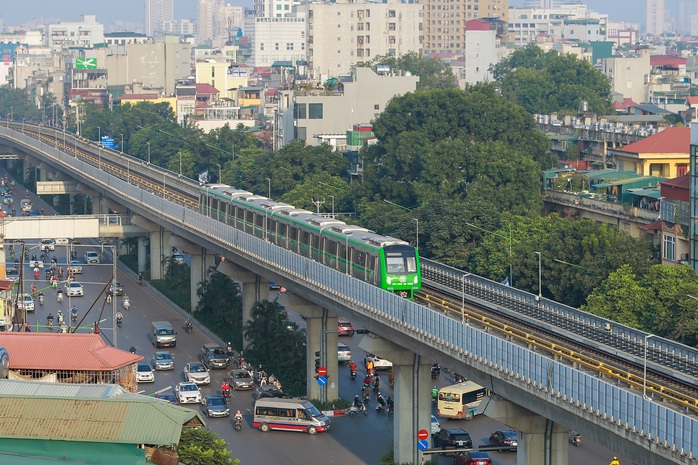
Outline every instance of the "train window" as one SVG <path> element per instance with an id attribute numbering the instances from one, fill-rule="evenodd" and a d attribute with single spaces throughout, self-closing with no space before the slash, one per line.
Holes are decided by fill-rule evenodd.
<path id="1" fill-rule="evenodd" d="M 309 233 L 306 231 L 301 231 L 300 234 L 300 246 L 305 245 L 309 245 L 310 237 Z M 301 249 L 301 254 L 306 256 L 310 256 L 310 252 L 307 247 L 305 250 Z"/>
<path id="2" fill-rule="evenodd" d="M 254 212 L 252 211 L 246 211 L 246 228 L 249 228 L 249 230 L 253 230 L 254 222 Z"/>
<path id="3" fill-rule="evenodd" d="M 287 225 L 283 223 L 279 222 L 278 221 L 277 229 L 278 227 L 277 233 L 280 237 L 285 238 L 287 235 Z"/>
<path id="4" fill-rule="evenodd" d="M 325 250 L 327 254 L 334 256 L 336 256 L 337 252 L 337 242 L 334 241 L 330 239 L 326 239 Z"/>
<path id="5" fill-rule="evenodd" d="M 354 255 L 354 263 L 355 263 L 363 267 L 365 264 L 366 254 L 363 252 L 356 252 Z"/>
<path id="6" fill-rule="evenodd" d="M 407 272 L 410 273 L 417 273 L 416 258 L 415 256 L 406 256 L 405 259 L 407 267 Z"/>
<path id="7" fill-rule="evenodd" d="M 406 272 L 406 269 L 403 257 L 401 253 L 394 253 L 386 252 L 386 264 L 388 273 L 402 273 Z"/>

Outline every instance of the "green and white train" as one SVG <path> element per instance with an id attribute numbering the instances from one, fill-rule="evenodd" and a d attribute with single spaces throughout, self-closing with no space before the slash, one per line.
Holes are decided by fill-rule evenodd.
<path id="1" fill-rule="evenodd" d="M 205 215 L 303 256 L 408 299 L 412 299 L 421 287 L 421 275 L 418 251 L 407 242 L 394 238 L 380 235 L 367 229 L 355 226 L 280 202 L 223 184 L 201 185 L 200 192 L 200 212 Z"/>

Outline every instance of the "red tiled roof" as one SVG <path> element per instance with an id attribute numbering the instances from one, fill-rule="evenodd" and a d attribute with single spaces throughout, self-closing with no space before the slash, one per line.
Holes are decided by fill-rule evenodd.
<path id="1" fill-rule="evenodd" d="M 698 96 L 690 96 L 686 98 L 689 105 L 698 105 Z"/>
<path id="2" fill-rule="evenodd" d="M 466 21 L 466 32 L 476 30 L 483 31 L 487 31 L 492 30 L 493 26 L 490 22 L 480 19 L 476 19 L 474 20 Z"/>
<path id="3" fill-rule="evenodd" d="M 156 93 L 149 93 L 147 94 L 124 94 L 117 98 L 115 99 L 118 100 L 123 100 L 144 99 L 156 99 L 160 96 Z"/>
<path id="4" fill-rule="evenodd" d="M 650 57 L 650 64 L 652 67 L 659 66 L 664 66 L 677 67 L 680 65 L 686 65 L 688 59 L 671 55 L 654 55 Z"/>
<path id="5" fill-rule="evenodd" d="M 634 107 L 638 105 L 637 103 L 632 100 L 632 98 L 624 98 L 622 102 L 615 101 L 613 104 L 615 109 L 621 109 L 625 110 L 630 107 Z"/>
<path id="6" fill-rule="evenodd" d="M 649 231 L 662 230 L 663 224 L 664 223 L 660 220 L 652 222 L 646 225 L 643 225 L 638 227 L 639 229 Z"/>
<path id="7" fill-rule="evenodd" d="M 115 348 L 106 345 L 99 334 L 75 334 L 26 332 L 8 333 L 2 332 L 0 336 L 0 345 L 8 350 L 10 361 L 10 369 L 29 369 L 48 370 L 111 371 L 117 368 L 132 364 L 142 360 L 142 356 Z"/>
<path id="8" fill-rule="evenodd" d="M 197 94 L 216 94 L 220 92 L 216 89 L 216 88 L 211 85 L 207 83 L 198 83 L 196 84 L 195 85 Z"/>
<path id="9" fill-rule="evenodd" d="M 278 89 L 277 88 L 273 88 L 265 91 L 264 96 L 267 97 L 274 97 L 276 94 Z"/>
<path id="10" fill-rule="evenodd" d="M 631 153 L 684 153 L 688 155 L 690 150 L 690 128 L 686 127 L 671 127 L 620 149 L 619 151 Z"/>

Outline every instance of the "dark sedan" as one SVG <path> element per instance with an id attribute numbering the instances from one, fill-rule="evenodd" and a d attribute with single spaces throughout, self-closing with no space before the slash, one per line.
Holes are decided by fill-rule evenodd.
<path id="1" fill-rule="evenodd" d="M 518 445 L 518 432 L 514 430 L 506 430 L 502 431 L 496 431 L 492 433 L 489 439 L 489 445 L 495 447 L 504 446 L 504 448 L 499 450 L 500 452 L 507 451 L 511 451 L 515 452 Z"/>
<path id="2" fill-rule="evenodd" d="M 228 406 L 224 398 L 220 396 L 207 396 L 202 400 L 201 407 L 202 411 L 206 417 L 223 417 L 230 416 L 230 411 Z"/>

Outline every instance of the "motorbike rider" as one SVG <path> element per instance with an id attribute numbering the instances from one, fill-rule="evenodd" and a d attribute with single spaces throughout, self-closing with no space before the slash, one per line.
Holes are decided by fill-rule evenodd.
<path id="1" fill-rule="evenodd" d="M 40 305 L 43 305 L 44 303 L 44 296 L 43 292 L 39 292 L 38 297 L 39 297 L 39 301 Z"/>
<path id="2" fill-rule="evenodd" d="M 227 355 L 229 358 L 233 356 L 233 350 L 232 345 L 229 341 L 227 344 L 226 351 Z"/>
<path id="3" fill-rule="evenodd" d="M 373 387 L 374 391 L 378 391 L 380 387 L 380 380 L 379 376 L 375 376 L 373 382 Z"/>
<path id="4" fill-rule="evenodd" d="M 143 279 L 143 277 L 142 272 L 139 272 L 138 275 L 138 281 L 139 285 L 142 285 Z"/>
<path id="5" fill-rule="evenodd" d="M 222 383 L 221 387 L 221 391 L 224 396 L 227 394 L 230 394 L 231 389 L 230 385 L 227 380 L 224 380 Z"/>
<path id="6" fill-rule="evenodd" d="M 234 421 L 237 425 L 239 423 L 241 426 L 242 422 L 242 415 L 239 409 L 237 411 L 234 417 Z"/>
<path id="7" fill-rule="evenodd" d="M 58 324 L 61 325 L 64 323 L 64 318 L 63 314 L 61 310 L 58 310 L 57 315 Z"/>
<path id="8" fill-rule="evenodd" d="M 123 298 L 123 306 L 127 311 L 130 307 L 130 297 L 129 299 L 128 295 L 124 295 Z"/>
<path id="9" fill-rule="evenodd" d="M 123 314 L 119 311 L 117 311 L 116 314 L 116 321 L 119 326 L 123 323 Z"/>
<path id="10" fill-rule="evenodd" d="M 135 347 L 136 346 L 130 346 L 132 347 L 128 350 L 133 354 L 136 354 L 137 350 Z"/>
<path id="11" fill-rule="evenodd" d="M 47 317 L 47 323 L 49 327 L 52 327 L 53 325 L 54 318 L 52 314 L 50 312 L 49 315 Z"/>
<path id="12" fill-rule="evenodd" d="M 360 410 L 363 405 L 363 403 L 360 398 L 359 395 L 355 395 L 352 406 Z"/>
<path id="13" fill-rule="evenodd" d="M 191 332 L 193 328 L 193 324 L 191 319 L 187 319 L 185 323 L 186 330 L 189 332 Z"/>
<path id="14" fill-rule="evenodd" d="M 613 456 L 613 458 L 611 462 L 609 462 L 609 465 L 620 465 L 620 463 L 617 457 L 618 456 Z"/>
<path id="15" fill-rule="evenodd" d="M 363 395 L 363 399 L 366 400 L 370 399 L 370 388 L 368 385 L 364 385 L 363 389 L 362 390 Z"/>
<path id="16" fill-rule="evenodd" d="M 350 371 L 352 375 L 353 376 L 355 377 L 356 376 L 357 368 L 357 364 L 352 360 L 349 365 Z"/>
<path id="17" fill-rule="evenodd" d="M 394 402 L 392 398 L 392 397 L 389 396 L 386 402 L 388 411 L 389 413 L 393 413 L 394 409 Z"/>
<path id="18" fill-rule="evenodd" d="M 384 409 L 386 405 L 386 403 L 385 399 L 379 391 L 377 394 L 377 403 L 376 410 L 380 410 L 379 411 Z"/>
<path id="19" fill-rule="evenodd" d="M 64 295 L 62 290 L 60 289 L 58 289 L 57 294 L 57 299 L 60 304 L 61 302 L 62 304 Z"/>
<path id="20" fill-rule="evenodd" d="M 372 377 L 367 373 L 363 381 L 365 387 L 366 386 L 370 386 L 372 382 Z"/>
<path id="21" fill-rule="evenodd" d="M 436 385 L 434 385 L 432 389 L 432 394 L 431 392 L 432 398 L 432 402 L 434 402 L 435 403 L 438 397 L 438 389 Z"/>

